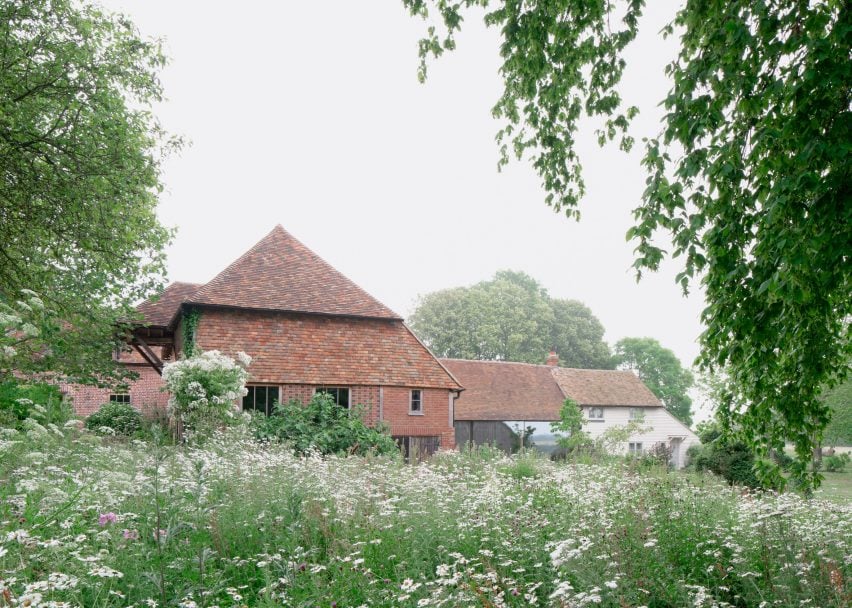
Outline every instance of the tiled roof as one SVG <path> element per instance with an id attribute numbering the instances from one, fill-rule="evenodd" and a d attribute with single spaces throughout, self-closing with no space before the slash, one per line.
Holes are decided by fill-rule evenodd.
<path id="1" fill-rule="evenodd" d="M 188 301 L 197 304 L 251 309 L 391 319 L 401 319 L 398 315 L 379 302 L 335 269 L 278 225 L 265 237 L 233 263 L 194 294 Z"/>
<path id="2" fill-rule="evenodd" d="M 180 282 L 174 282 L 165 288 L 162 293 L 138 305 L 137 309 L 143 316 L 147 325 L 167 327 L 177 311 L 181 303 L 185 301 L 197 291 L 202 286 L 199 284 Z"/>
<path id="3" fill-rule="evenodd" d="M 611 406 L 660 407 L 661 403 L 632 371 L 570 369 L 521 363 L 440 359 L 465 389 L 456 402 L 455 420 L 509 420 L 550 421 L 559 419 L 559 412 L 566 397 L 570 397 L 582 406 Z"/>
<path id="4" fill-rule="evenodd" d="M 581 405 L 602 406 L 661 407 L 662 403 L 638 377 L 634 372 L 627 370 L 596 370 L 561 368 L 553 368 L 553 375 L 562 392 Z"/>
<path id="5" fill-rule="evenodd" d="M 456 401 L 455 420 L 528 420 L 533 421 L 558 419 L 561 406 L 565 398 L 551 375 L 551 368 L 547 366 L 521 363 L 440 359 L 465 389 Z"/>
<path id="6" fill-rule="evenodd" d="M 375 385 L 459 389 L 459 384 L 401 321 L 223 309 L 206 313 L 199 324 L 197 339 L 200 348 L 219 348 L 225 344 L 232 355 L 241 350 L 254 357 L 249 369 L 252 382 L 340 385 Z"/>

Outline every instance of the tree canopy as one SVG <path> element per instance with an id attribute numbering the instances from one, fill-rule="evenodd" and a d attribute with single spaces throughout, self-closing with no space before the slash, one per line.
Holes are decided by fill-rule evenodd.
<path id="1" fill-rule="evenodd" d="M 552 298 L 536 280 L 522 272 L 499 271 L 493 279 L 470 286 L 441 290 L 422 297 L 409 321 L 413 330 L 438 356 L 464 359 L 513 361 L 535 363 L 543 363 L 550 349 L 555 349 L 563 366 L 582 368 L 613 368 L 609 346 L 603 340 L 604 328 L 588 307 L 578 301 Z"/>
<path id="2" fill-rule="evenodd" d="M 660 134 L 645 139 L 644 167 L 648 170 L 647 186 L 628 237 L 636 241 L 636 271 L 656 270 L 666 255 L 680 256 L 684 267 L 677 279 L 685 290 L 700 281 L 706 296 L 700 365 L 706 369 L 725 367 L 729 396 L 720 407 L 723 421 L 763 455 L 792 441 L 798 457 L 792 475 L 806 487 L 818 482 L 818 474 L 807 469 L 811 451 L 827 421 L 827 407 L 818 397 L 823 385 L 837 383 L 847 374 L 852 345 L 848 320 L 852 311 L 852 206 L 849 143 L 852 138 L 852 61 L 852 11 L 848 3 L 833 1 L 765 0 L 685 1 L 662 34 L 680 37 L 680 54 L 666 69 L 672 87 L 661 103 L 666 112 Z M 540 176 L 548 204 L 575 217 L 584 188 L 575 139 L 583 115 L 600 121 L 599 142 L 617 141 L 624 150 L 634 144 L 628 128 L 638 109 L 624 105 L 618 87 L 626 65 L 625 52 L 637 33 L 644 0 L 534 0 L 526 2 L 515 0 L 402 0 L 413 15 L 435 19 L 420 42 L 421 78 L 425 77 L 427 60 L 455 47 L 455 36 L 471 8 L 485 7 L 485 23 L 500 29 L 504 90 L 491 112 L 503 122 L 498 134 L 504 164 L 511 154 L 529 158 Z M 670 238 L 671 253 L 663 248 Z"/>
<path id="3" fill-rule="evenodd" d="M 164 267 L 163 248 L 172 235 L 157 219 L 155 209 L 160 188 L 160 164 L 165 153 L 180 143 L 169 139 L 151 113 L 151 106 L 163 96 L 157 72 L 166 63 L 159 42 L 143 38 L 128 19 L 70 0 L 8 0 L 0 3 L 0 301 L 21 313 L 16 303 L 28 289 L 38 294 L 50 316 L 42 315 L 38 338 L 42 346 L 31 357 L 15 356 L 14 367 L 20 372 L 50 369 L 88 380 L 117 371 L 110 358 L 120 323 L 133 315 L 131 304 L 145 297 L 160 283 Z"/>
<path id="4" fill-rule="evenodd" d="M 687 393 L 694 383 L 693 373 L 683 368 L 681 362 L 671 350 L 664 347 L 654 338 L 638 338 L 628 337 L 618 341 L 614 347 L 615 359 L 619 368 L 634 370 L 643 382 L 662 402 L 673 415 L 688 426 L 692 424 L 692 400 Z"/>
<path id="5" fill-rule="evenodd" d="M 845 382 L 826 392 L 823 396 L 824 401 L 831 411 L 831 419 L 824 432 L 824 445 L 829 446 L 852 446 L 852 379 L 847 379 Z"/>

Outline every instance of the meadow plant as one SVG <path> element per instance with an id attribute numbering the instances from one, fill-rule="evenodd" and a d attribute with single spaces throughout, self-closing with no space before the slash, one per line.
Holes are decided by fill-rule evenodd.
<path id="1" fill-rule="evenodd" d="M 708 477 L 696 479 L 661 469 L 643 471 L 621 464 L 580 465 L 502 456 L 492 452 L 439 453 L 428 462 L 411 467 L 394 458 L 325 456 L 309 451 L 299 456 L 281 443 L 255 441 L 243 427 L 216 431 L 204 444 L 175 446 L 134 440 L 117 444 L 89 434 L 53 433 L 31 439 L 19 432 L 0 459 L 0 596 L 0 605 L 102 607 L 196 606 L 230 608 L 245 606 L 412 606 L 695 607 L 848 606 L 852 587 L 852 507 L 790 494 L 751 493 Z"/>

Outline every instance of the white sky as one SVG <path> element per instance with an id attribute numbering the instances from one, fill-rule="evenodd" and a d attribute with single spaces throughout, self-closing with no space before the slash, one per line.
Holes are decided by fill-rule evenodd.
<path id="1" fill-rule="evenodd" d="M 628 69 L 622 86 L 624 97 L 642 110 L 632 129 L 638 144 L 629 156 L 611 146 L 600 150 L 590 127 L 579 137 L 587 187 L 580 224 L 546 208 L 537 176 L 528 162 L 515 162 L 498 174 L 495 134 L 499 126 L 489 111 L 501 92 L 497 31 L 485 29 L 479 17 L 467 20 L 455 51 L 432 63 L 426 85 L 416 82 L 417 44 L 426 24 L 407 15 L 400 0 L 303 2 L 131 0 L 107 0 L 103 5 L 129 15 L 146 35 L 165 38 L 171 64 L 161 75 L 168 99 L 156 112 L 168 130 L 191 139 L 192 145 L 166 164 L 163 177 L 167 187 L 158 210 L 163 223 L 179 229 L 168 260 L 170 280 L 206 282 L 278 224 L 403 317 L 411 313 L 418 295 L 488 279 L 499 269 L 521 269 L 540 281 L 552 295 L 584 301 L 604 324 L 610 344 L 625 336 L 652 336 L 690 365 L 698 351 L 700 293 L 684 299 L 673 280 L 679 266 L 674 262 L 637 284 L 631 269 L 633 245 L 624 240 L 644 186 L 641 137 L 657 135 L 661 110 L 657 106 L 669 88 L 662 69 L 675 54 L 676 40 L 663 41 L 658 32 L 675 13 L 677 3 L 666 0 L 651 2 L 638 39 L 628 51 Z"/>

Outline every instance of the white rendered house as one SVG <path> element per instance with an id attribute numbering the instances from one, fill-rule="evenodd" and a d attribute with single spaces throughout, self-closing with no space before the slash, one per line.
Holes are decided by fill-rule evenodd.
<path id="1" fill-rule="evenodd" d="M 674 417 L 632 371 L 575 369 L 558 367 L 558 357 L 552 351 L 545 365 L 496 361 L 476 361 L 453 359 L 440 360 L 465 389 L 454 404 L 454 422 L 457 444 L 461 445 L 467 441 L 477 442 L 477 437 L 488 436 L 488 426 L 507 421 L 550 422 L 559 420 L 561 407 L 568 397 L 580 405 L 585 421 L 583 428 L 594 440 L 613 427 L 624 427 L 632 421 L 639 423 L 642 431 L 634 434 L 626 441 L 613 447 L 614 451 L 624 454 L 643 454 L 661 442 L 671 449 L 670 464 L 677 469 L 687 465 L 686 452 L 689 447 L 701 443 L 695 433 Z"/>

